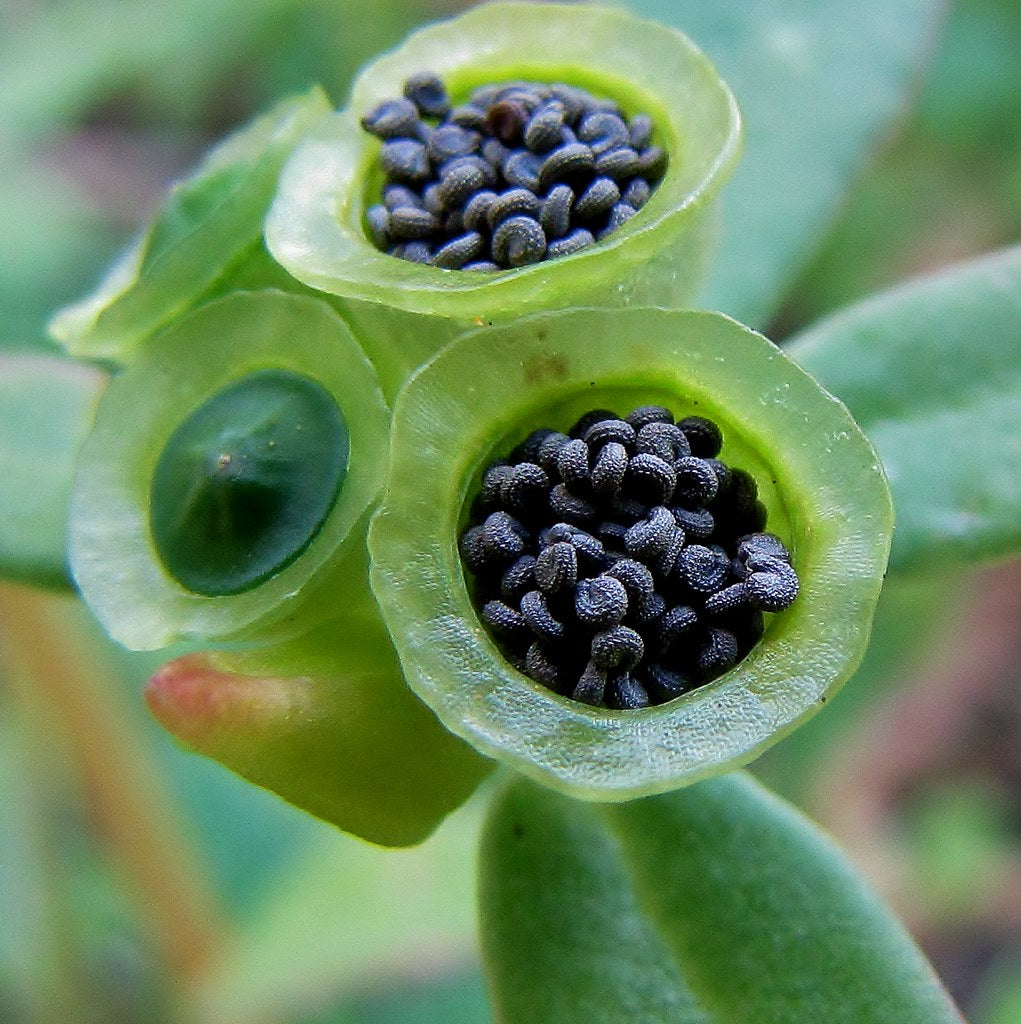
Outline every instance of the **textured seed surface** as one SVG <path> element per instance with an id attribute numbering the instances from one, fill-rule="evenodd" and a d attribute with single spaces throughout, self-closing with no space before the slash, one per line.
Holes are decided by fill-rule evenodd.
<path id="1" fill-rule="evenodd" d="M 765 615 L 784 611 L 798 598 L 799 581 L 789 552 L 779 537 L 763 529 L 763 510 L 751 475 L 718 459 L 724 439 L 715 424 L 698 416 L 676 422 L 669 408 L 649 404 L 620 417 L 610 409 L 593 409 L 563 431 L 546 427 L 532 431 L 510 454 L 486 468 L 459 546 L 482 620 L 513 664 L 541 685 L 589 706 L 625 711 L 670 701 L 726 672 L 753 648 L 765 630 Z"/>
<path id="2" fill-rule="evenodd" d="M 646 113 L 624 113 L 616 103 L 563 83 L 507 82 L 481 86 L 454 106 L 441 79 L 425 69 L 404 82 L 403 95 L 382 101 L 362 116 L 362 128 L 382 141 L 379 161 L 384 174 L 381 205 L 372 205 L 365 214 L 366 235 L 376 247 L 396 257 L 449 270 L 494 272 L 579 253 L 620 229 L 642 207 L 667 168 L 666 151 L 653 144 L 654 124 Z M 506 221 L 517 216 L 527 216 L 532 224 L 519 224 L 497 236 Z"/>

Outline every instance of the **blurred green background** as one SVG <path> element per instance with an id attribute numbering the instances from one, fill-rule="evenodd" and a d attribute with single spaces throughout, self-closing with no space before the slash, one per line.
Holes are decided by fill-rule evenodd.
<path id="1" fill-rule="evenodd" d="M 0 1022 L 124 1021 L 269 1024 L 484 1023 L 489 1017 L 475 949 L 472 881 L 479 801 L 459 812 L 420 850 L 385 853 L 343 836 L 175 745 L 145 714 L 140 687 L 162 659 L 114 649 L 75 600 L 4 584 L 0 597 Z M 218 137 L 279 96 L 320 81 L 340 105 L 355 69 L 418 24 L 455 11 L 453 2 L 322 0 L 0 0 L 0 347 L 54 352 L 44 327 L 55 308 L 87 290 L 172 182 Z M 917 936 L 975 1024 L 1020 1024 L 1021 1013 L 1021 572 L 1011 564 L 935 579 L 893 581 L 884 594 L 872 649 L 861 672 L 834 706 L 761 761 L 755 770 L 832 831 Z M 813 214 L 814 232 L 784 267 L 782 299 L 760 304 L 762 323 L 777 340 L 817 317 L 898 280 L 1016 240 L 1021 234 L 1021 7 L 1016 0 L 956 0 L 920 31 L 905 88 Z M 667 4 L 638 0 L 632 6 L 687 28 L 730 78 L 749 117 L 748 162 L 761 150 L 760 141 L 792 127 L 768 123 L 769 105 L 751 91 L 755 71 L 741 62 L 741 18 L 751 9 L 764 38 L 816 16 L 812 3 Z M 833 50 L 855 49 L 854 13 L 834 26 Z M 853 109 L 859 94 L 850 87 L 840 101 Z"/>

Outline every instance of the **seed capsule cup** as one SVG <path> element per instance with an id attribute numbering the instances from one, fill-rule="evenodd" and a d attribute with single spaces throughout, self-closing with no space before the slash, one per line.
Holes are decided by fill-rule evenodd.
<path id="1" fill-rule="evenodd" d="M 666 791 L 745 764 L 812 714 L 850 677 L 864 653 L 889 551 L 893 518 L 889 490 L 876 454 L 845 408 L 766 339 L 720 314 L 632 307 L 628 309 L 578 309 L 528 316 L 507 325 L 473 331 L 458 338 L 413 376 L 395 403 L 391 462 L 385 496 L 368 533 L 373 586 L 410 685 L 447 726 L 477 749 L 554 788 L 588 800 L 621 800 Z M 564 430 L 588 408 L 627 410 L 646 403 L 667 406 L 678 417 L 700 414 L 718 423 L 724 434 L 723 461 L 753 474 L 768 512 L 768 529 L 785 541 L 802 584 L 793 606 L 769 618 L 763 638 L 739 664 L 717 679 L 664 705 L 623 712 L 592 708 L 553 693 L 511 667 L 479 619 L 457 547 L 483 469 L 540 426 Z"/>
<path id="2" fill-rule="evenodd" d="M 710 251 L 713 200 L 739 154 L 740 122 L 735 100 L 706 57 L 680 33 L 619 10 L 585 5 L 493 3 L 415 33 L 402 46 L 369 65 L 354 83 L 349 108 L 322 122 L 289 160 L 267 222 L 267 243 L 273 256 L 303 283 L 340 297 L 346 314 L 379 370 L 387 394 L 392 396 L 409 373 L 454 335 L 476 323 L 505 320 L 528 311 L 589 303 L 614 306 L 635 303 L 679 306 L 692 298 Z M 514 80 L 568 83 L 618 102 L 625 111 L 650 113 L 655 126 L 654 141 L 670 155 L 667 173 L 642 209 L 601 242 L 568 256 L 500 272 L 451 270 L 415 264 L 380 252 L 371 240 L 365 213 L 380 195 L 379 141 L 364 132 L 358 120 L 382 101 L 401 94 L 403 81 L 424 68 L 440 75 L 455 105 L 481 84 Z"/>
<path id="3" fill-rule="evenodd" d="M 262 242 L 263 220 L 274 192 L 282 164 L 298 140 L 332 109 L 322 89 L 317 88 L 282 101 L 216 145 L 191 175 L 176 184 L 134 244 L 123 253 L 91 295 L 60 311 L 50 323 L 50 334 L 74 356 L 126 361 L 161 327 L 202 300 L 222 293 L 232 286 L 254 287 L 286 277 L 268 256 Z"/>
<path id="4" fill-rule="evenodd" d="M 390 414 L 373 369 L 340 317 L 318 299 L 269 290 L 231 293 L 176 320 L 108 386 L 80 455 L 71 512 L 70 563 L 82 594 L 112 637 L 132 649 L 156 649 L 186 637 L 204 642 L 301 633 L 320 620 L 340 614 L 351 600 L 363 601 L 349 563 L 363 555 L 367 511 L 378 496 L 385 469 Z M 287 387 L 269 406 L 263 385 L 267 378 Z M 214 548 L 235 543 L 237 558 L 225 561 Z M 324 461 L 323 445 L 338 445 L 337 459 Z M 208 565 L 194 553 L 209 550 Z M 213 428 L 202 417 L 213 410 Z M 311 395 L 314 402 L 291 401 Z"/>

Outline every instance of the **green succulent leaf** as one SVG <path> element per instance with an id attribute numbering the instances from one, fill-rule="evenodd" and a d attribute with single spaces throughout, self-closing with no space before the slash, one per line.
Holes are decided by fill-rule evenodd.
<path id="1" fill-rule="evenodd" d="M 496 3 L 479 6 L 456 18 L 418 31 L 397 49 L 368 65 L 354 83 L 349 108 L 322 123 L 296 151 L 283 172 L 280 189 L 267 221 L 266 241 L 274 257 L 304 284 L 340 296 L 390 395 L 409 373 L 455 334 L 475 323 L 505 320 L 531 310 L 586 303 L 679 305 L 693 297 L 711 247 L 708 208 L 739 154 L 740 123 L 734 99 L 705 56 L 681 33 L 619 10 L 587 5 Z M 380 252 L 369 238 L 364 221 L 366 208 L 379 200 L 378 141 L 363 130 L 358 121 L 382 100 L 401 95 L 404 79 L 425 69 L 440 75 L 455 103 L 481 84 L 522 79 L 573 84 L 618 101 L 625 110 L 649 112 L 671 161 L 666 175 L 641 211 L 600 244 L 568 257 L 501 272 L 464 272 L 415 264 Z"/>
<path id="2" fill-rule="evenodd" d="M 80 457 L 72 511 L 70 562 L 82 594 L 111 636 L 133 649 L 157 649 L 185 636 L 209 640 L 264 635 L 270 626 L 293 635 L 342 610 L 347 586 L 337 562 L 341 547 L 364 544 L 364 516 L 377 497 L 385 470 L 389 416 L 375 373 L 346 326 L 328 306 L 316 299 L 268 290 L 231 293 L 176 320 L 109 387 Z M 266 381 L 286 391 L 267 405 Z M 202 554 L 219 546 L 212 560 Z"/>
<path id="3" fill-rule="evenodd" d="M 700 0 L 631 0 L 630 6 L 645 15 L 676 26 L 695 38 L 719 67 L 740 100 L 746 126 L 746 155 L 726 192 L 720 252 L 700 304 L 726 312 L 754 326 L 764 326 L 814 248 L 872 153 L 905 107 L 933 41 L 944 6 L 940 0 L 872 0 L 851 4 L 825 0 L 796 6 L 782 0 L 706 4 Z"/>
<path id="4" fill-rule="evenodd" d="M 262 222 L 274 192 L 282 163 L 298 141 L 331 107 L 323 91 L 313 88 L 308 93 L 286 99 L 216 146 L 192 175 L 175 186 L 154 219 L 132 246 L 125 251 L 93 293 L 58 313 L 50 324 L 51 334 L 75 356 L 126 359 L 157 330 L 214 290 L 219 280 L 236 274 L 247 261 L 263 262 Z"/>
<path id="5" fill-rule="evenodd" d="M 632 308 L 624 310 L 578 309 L 525 317 L 503 327 L 487 328 L 460 337 L 410 379 L 395 407 L 387 491 L 369 531 L 373 586 L 411 686 L 449 728 L 484 752 L 549 785 L 585 799 L 620 800 L 667 790 L 746 763 L 823 705 L 856 668 L 864 650 L 886 563 L 892 522 L 889 494 L 874 452 L 845 409 L 767 340 L 719 314 Z M 630 408 L 647 403 L 663 404 L 678 416 L 698 413 L 716 421 L 724 433 L 723 461 L 752 473 L 768 511 L 768 528 L 785 540 L 802 583 L 800 596 L 790 608 L 773 616 L 760 643 L 731 672 L 668 703 L 635 711 L 600 710 L 557 695 L 511 667 L 473 608 L 457 544 L 483 469 L 538 427 L 566 429 L 582 411 L 594 408 Z"/>
<path id="6" fill-rule="evenodd" d="M 1021 247 L 1014 247 L 899 287 L 828 318 L 794 339 L 787 351 L 847 404 L 878 449 L 891 482 L 898 518 L 890 566 L 906 571 L 1004 556 L 1021 551 L 1021 478 L 1014 469 L 1021 461 Z"/>
<path id="7" fill-rule="evenodd" d="M 507 1024 L 540 1020 L 545 1023 L 740 1024 L 751 1020 L 803 1024 L 960 1024 L 962 1019 L 913 942 L 832 845 L 806 819 L 743 775 L 730 775 L 671 794 L 623 804 L 585 805 L 515 779 L 493 803 L 483 838 L 480 886 L 483 949 L 497 1018 Z"/>
<path id="8" fill-rule="evenodd" d="M 76 454 L 89 429 L 96 404 L 107 381 L 106 373 L 59 358 L 36 355 L 7 355 L 0 358 L 0 572 L 7 577 L 45 586 L 67 586 L 67 527 Z"/>

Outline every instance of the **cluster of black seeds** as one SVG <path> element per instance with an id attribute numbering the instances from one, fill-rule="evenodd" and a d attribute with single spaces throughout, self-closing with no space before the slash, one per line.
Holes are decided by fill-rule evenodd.
<path id="1" fill-rule="evenodd" d="M 375 246 L 394 256 L 447 269 L 496 270 L 522 266 L 582 250 L 624 223 L 642 207 L 667 168 L 667 154 L 651 142 L 653 122 L 644 113 L 626 119 L 617 105 L 571 85 L 516 82 L 483 86 L 473 91 L 465 105 L 452 107 L 441 79 L 430 73 L 420 73 L 405 81 L 402 97 L 382 102 L 362 119 L 362 127 L 383 140 L 380 158 L 385 179 L 381 203 L 368 208 L 365 220 Z"/>
<path id="2" fill-rule="evenodd" d="M 720 429 L 710 420 L 692 416 L 676 422 L 668 409 L 643 405 L 622 419 L 606 409 L 586 413 L 566 435 L 551 429 L 535 430 L 508 458 L 489 465 L 472 508 L 471 521 L 460 538 L 461 556 L 474 578 L 474 597 L 482 618 L 512 663 L 533 679 L 563 695 L 597 706 L 631 710 L 668 701 L 722 674 L 743 658 L 763 634 L 763 613 L 786 610 L 798 595 L 799 581 L 782 540 L 764 531 L 766 514 L 752 476 L 717 459 L 723 443 Z"/>

